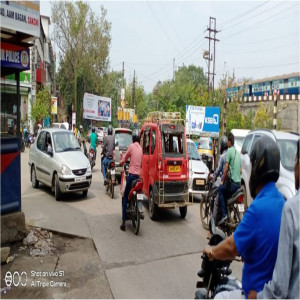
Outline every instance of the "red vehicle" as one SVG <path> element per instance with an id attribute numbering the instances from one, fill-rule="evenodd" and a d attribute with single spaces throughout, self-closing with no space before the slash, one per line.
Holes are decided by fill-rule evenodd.
<path id="1" fill-rule="evenodd" d="M 174 208 L 179 207 L 181 217 L 185 218 L 187 211 L 187 206 L 190 205 L 188 191 L 188 157 L 187 144 L 184 125 L 182 125 L 183 121 L 180 117 L 180 113 L 167 113 L 157 112 L 149 114 L 140 132 L 140 143 L 143 150 L 142 179 L 143 177 L 143 191 L 149 200 L 149 209 L 150 219 L 155 220 L 158 216 L 159 208 Z"/>

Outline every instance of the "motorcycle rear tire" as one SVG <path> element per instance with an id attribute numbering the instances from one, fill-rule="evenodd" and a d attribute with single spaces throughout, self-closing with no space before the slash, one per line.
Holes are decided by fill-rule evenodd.
<path id="1" fill-rule="evenodd" d="M 113 200 L 114 196 L 114 183 L 113 185 L 112 181 L 110 181 L 110 196 Z"/>
<path id="2" fill-rule="evenodd" d="M 134 230 L 135 235 L 138 235 L 140 227 L 140 212 L 139 212 L 137 203 L 136 199 L 132 199 L 131 205 L 132 212 L 135 212 L 132 215 L 132 223 Z"/>

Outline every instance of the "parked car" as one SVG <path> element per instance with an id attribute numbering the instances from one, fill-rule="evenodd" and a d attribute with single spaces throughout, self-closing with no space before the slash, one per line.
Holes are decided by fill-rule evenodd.
<path id="1" fill-rule="evenodd" d="M 70 130 L 69 125 L 69 123 L 68 122 L 65 122 L 61 123 L 52 123 L 51 128 L 60 128 Z"/>
<path id="2" fill-rule="evenodd" d="M 149 200 L 149 213 L 152 220 L 158 219 L 159 208 L 174 208 L 179 207 L 181 217 L 185 218 L 187 211 L 187 206 L 190 205 L 188 194 L 188 155 L 185 131 L 184 126 L 175 121 L 170 121 L 163 119 L 150 120 L 142 126 L 140 133 L 140 144 L 143 150 L 142 174 L 143 184 L 143 191 Z M 169 119 L 175 119 L 173 117 Z"/>
<path id="3" fill-rule="evenodd" d="M 241 153 L 241 148 L 242 150 L 243 143 L 247 135 L 250 131 L 251 130 L 243 129 L 232 129 L 231 132 L 234 136 L 234 144 L 237 151 Z"/>
<path id="4" fill-rule="evenodd" d="M 187 142 L 189 161 L 189 193 L 198 194 L 206 194 L 207 192 L 206 185 L 207 187 L 207 179 L 209 174 L 209 170 L 205 164 L 202 160 L 199 154 L 196 146 L 194 142 L 190 139 L 188 139 Z"/>
<path id="5" fill-rule="evenodd" d="M 130 129 L 124 128 L 116 128 L 113 133 L 115 141 L 115 146 L 116 144 L 114 156 L 115 162 L 116 168 L 115 166 L 116 177 L 119 183 L 121 180 L 122 167 L 120 164 L 120 162 L 125 154 L 129 146 L 132 142 L 132 132 Z"/>
<path id="6" fill-rule="evenodd" d="M 63 129 L 50 128 L 41 130 L 35 142 L 30 148 L 29 158 L 30 176 L 33 188 L 37 188 L 41 182 L 50 187 L 54 191 L 56 200 L 61 200 L 63 192 L 64 193 L 81 191 L 85 197 L 92 182 L 92 176 L 90 162 L 81 150 L 81 149 L 77 140 L 74 136 L 73 132 Z M 51 148 L 48 147 L 49 141 L 50 140 Z"/>
<path id="7" fill-rule="evenodd" d="M 299 138 L 298 134 L 291 133 L 278 131 L 274 130 L 258 129 L 249 132 L 245 139 L 241 152 L 242 178 L 241 184 L 244 191 L 245 199 L 246 197 L 245 205 L 249 206 L 253 200 L 250 194 L 249 185 L 249 181 L 251 173 L 251 164 L 249 154 L 250 154 L 257 139 L 262 136 L 269 136 L 276 142 L 279 147 L 280 153 L 280 175 L 276 185 L 278 189 L 282 194 L 285 199 L 288 199 L 295 195 L 294 169 L 295 159 L 297 148 L 297 141 Z"/>

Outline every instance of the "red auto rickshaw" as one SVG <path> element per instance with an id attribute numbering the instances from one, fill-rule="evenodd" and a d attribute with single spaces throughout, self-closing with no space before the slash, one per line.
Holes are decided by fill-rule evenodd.
<path id="1" fill-rule="evenodd" d="M 149 200 L 149 208 L 150 218 L 154 221 L 158 216 L 159 208 L 174 208 L 179 207 L 181 217 L 185 219 L 187 212 L 187 206 L 190 205 L 188 191 L 188 154 L 184 122 L 179 113 L 152 112 L 148 114 L 144 124 L 140 132 L 140 144 L 143 150 L 142 179 L 143 177 L 143 191 Z"/>

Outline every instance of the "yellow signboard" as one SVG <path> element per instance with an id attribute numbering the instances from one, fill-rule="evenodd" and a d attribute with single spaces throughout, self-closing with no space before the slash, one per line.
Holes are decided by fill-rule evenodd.
<path id="1" fill-rule="evenodd" d="M 57 114 L 57 97 L 52 97 L 51 100 L 51 114 Z"/>

